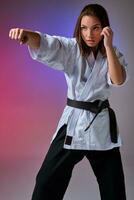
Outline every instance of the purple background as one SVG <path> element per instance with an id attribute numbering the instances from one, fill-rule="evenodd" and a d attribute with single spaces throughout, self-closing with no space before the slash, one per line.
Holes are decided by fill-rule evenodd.
<path id="1" fill-rule="evenodd" d="M 67 0 L 69 1 L 55 0 L 25 0 L 19 1 L 15 0 L 9 1 L 5 0 L 1 0 L 0 5 L 0 71 L 0 163 L 0 199 L 5 200 L 25 200 L 30 199 L 32 191 L 34 186 L 35 176 L 41 164 L 48 149 L 50 141 L 55 130 L 59 119 L 66 102 L 66 94 L 67 88 L 64 76 L 61 72 L 54 70 L 31 59 L 26 46 L 21 46 L 16 42 L 9 39 L 8 35 L 10 28 L 20 27 L 43 32 L 53 35 L 60 35 L 70 37 L 73 35 L 73 30 L 78 16 L 82 8 L 87 4 L 96 2 L 102 4 L 107 10 L 109 14 L 111 25 L 114 31 L 114 42 L 120 49 L 124 53 L 129 66 L 130 81 L 122 88 L 114 89 L 110 100 L 117 113 L 120 130 L 124 143 L 121 149 L 126 181 L 128 200 L 131 200 L 133 196 L 134 177 L 133 172 L 134 164 L 133 153 L 134 129 L 133 116 L 134 110 L 132 105 L 134 101 L 133 76 L 134 72 L 132 54 L 133 37 L 134 33 L 133 28 L 134 25 L 133 20 L 134 16 L 133 11 L 134 4 L 132 0 L 125 1 L 93 1 Z M 84 160 L 76 166 L 68 189 L 65 196 L 65 200 L 82 200 L 99 200 L 99 192 L 97 184 L 91 168 L 87 161 Z"/>

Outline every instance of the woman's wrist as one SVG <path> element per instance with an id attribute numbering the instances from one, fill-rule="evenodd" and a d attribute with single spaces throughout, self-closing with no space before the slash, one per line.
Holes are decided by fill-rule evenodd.
<path id="1" fill-rule="evenodd" d="M 27 32 L 28 41 L 26 43 L 30 48 L 34 49 L 38 49 L 40 46 L 40 42 L 41 38 L 39 34 L 40 33 L 34 32 Z"/>

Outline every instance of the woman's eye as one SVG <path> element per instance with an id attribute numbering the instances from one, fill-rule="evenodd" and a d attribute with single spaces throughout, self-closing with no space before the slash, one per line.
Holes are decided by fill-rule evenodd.
<path id="1" fill-rule="evenodd" d="M 94 27 L 94 30 L 98 30 L 100 28 L 98 27 Z"/>
<path id="2" fill-rule="evenodd" d="M 95 31 L 99 31 L 100 29 L 100 27 L 94 27 L 93 30 Z"/>
<path id="3" fill-rule="evenodd" d="M 88 28 L 84 27 L 81 27 L 81 30 L 86 30 Z"/>

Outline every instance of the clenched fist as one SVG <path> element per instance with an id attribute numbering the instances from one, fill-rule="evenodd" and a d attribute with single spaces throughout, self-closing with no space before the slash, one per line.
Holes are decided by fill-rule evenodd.
<path id="1" fill-rule="evenodd" d="M 30 46 L 32 48 L 39 48 L 40 44 L 40 37 L 39 33 L 24 29 L 16 28 L 14 28 L 10 30 L 9 33 L 9 37 L 12 39 L 16 40 L 21 44 L 26 44 Z"/>

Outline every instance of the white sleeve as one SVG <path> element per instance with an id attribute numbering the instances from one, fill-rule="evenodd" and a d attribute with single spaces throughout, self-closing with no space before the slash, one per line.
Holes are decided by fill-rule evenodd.
<path id="1" fill-rule="evenodd" d="M 74 59 L 72 51 L 75 44 L 75 40 L 72 38 L 68 38 L 57 36 L 51 36 L 47 34 L 43 34 L 39 33 L 41 37 L 40 47 L 37 49 L 31 49 L 29 46 L 29 51 L 32 58 L 49 66 L 56 69 L 65 71 L 65 72 L 69 70 L 69 66 L 73 60 Z"/>
<path id="2" fill-rule="evenodd" d="M 118 58 L 120 63 L 124 69 L 126 73 L 126 77 L 125 81 L 121 84 L 119 85 L 112 83 L 111 79 L 110 78 L 109 71 L 107 74 L 107 80 L 108 84 L 112 86 L 119 87 L 123 86 L 123 85 L 127 83 L 125 82 L 127 82 L 129 78 L 128 73 L 128 67 L 127 69 L 128 64 L 126 62 L 123 54 L 115 47 L 114 50 L 115 48 L 115 52 Z"/>

